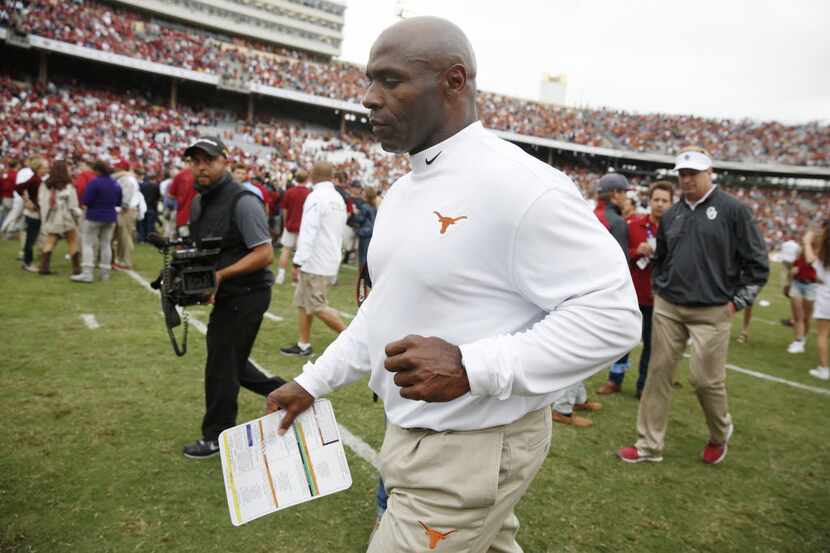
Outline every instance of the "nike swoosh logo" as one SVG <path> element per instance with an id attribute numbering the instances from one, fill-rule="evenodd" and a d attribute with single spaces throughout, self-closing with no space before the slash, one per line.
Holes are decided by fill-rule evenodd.
<path id="1" fill-rule="evenodd" d="M 426 165 L 430 165 L 441 155 L 442 151 L 440 151 L 431 159 L 429 159 L 425 158 L 425 161 Z"/>

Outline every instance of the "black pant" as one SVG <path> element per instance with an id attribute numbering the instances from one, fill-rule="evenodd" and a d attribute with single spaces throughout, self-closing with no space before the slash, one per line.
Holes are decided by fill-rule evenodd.
<path id="1" fill-rule="evenodd" d="M 33 249 L 39 234 L 41 225 L 41 220 L 25 216 L 26 232 L 24 248 L 23 263 L 28 266 L 28 265 L 32 264 L 34 258 Z"/>
<path id="2" fill-rule="evenodd" d="M 652 320 L 653 306 L 640 304 L 639 306 L 642 316 L 642 342 L 643 346 L 639 362 L 639 373 L 637 383 L 637 391 L 643 391 L 647 377 L 648 367 L 651 351 Z M 609 373 L 609 381 L 622 385 L 625 373 Z M 617 363 L 627 364 L 629 356 L 627 352 Z"/>
<path id="3" fill-rule="evenodd" d="M 136 226 L 136 231 L 138 236 L 138 240 L 142 242 L 147 242 L 147 237 L 150 233 L 155 232 L 155 225 L 157 217 L 156 211 L 148 209 L 143 219 L 137 221 Z"/>
<path id="4" fill-rule="evenodd" d="M 639 307 L 642 314 L 642 339 L 643 345 L 639 362 L 639 374 L 637 382 L 637 391 L 643 391 L 646 382 L 651 352 L 652 320 L 653 312 L 653 305 L 641 305 Z"/>
<path id="5" fill-rule="evenodd" d="M 205 370 L 205 400 L 206 410 L 202 425 L 203 439 L 216 440 L 222 431 L 235 425 L 238 408 L 237 400 L 240 385 L 256 393 L 265 396 L 286 382 L 279 377 L 269 378 L 255 367 L 248 359 L 259 329 L 264 313 L 270 304 L 271 288 L 262 288 L 240 296 L 218 300 L 210 315 L 207 336 L 207 360 Z"/>

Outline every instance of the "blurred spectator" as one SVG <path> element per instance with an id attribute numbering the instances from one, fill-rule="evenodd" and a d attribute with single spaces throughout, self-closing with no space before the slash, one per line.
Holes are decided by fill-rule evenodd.
<path id="1" fill-rule="evenodd" d="M 78 226 L 82 215 L 75 188 L 71 182 L 69 169 L 66 162 L 61 159 L 53 163 L 48 180 L 39 189 L 39 200 L 41 223 L 41 231 L 44 236 L 39 267 L 39 274 L 44 275 L 53 274 L 50 267 L 52 253 L 59 239 L 64 236 L 67 242 L 69 254 L 72 264 L 72 275 L 78 275 L 81 271 L 80 255 L 78 247 Z"/>
<path id="2" fill-rule="evenodd" d="M 122 189 L 122 202 L 118 213 L 114 241 L 115 259 L 113 263 L 113 268 L 124 270 L 133 269 L 133 261 L 132 256 L 134 248 L 133 235 L 135 231 L 138 217 L 138 195 L 140 195 L 139 184 L 131 168 L 130 162 L 126 160 L 120 160 L 115 166 L 115 172 L 111 175 Z"/>
<path id="3" fill-rule="evenodd" d="M 276 279 L 277 284 L 283 285 L 285 279 L 287 266 L 291 257 L 296 249 L 298 236 L 301 226 L 304 203 L 311 190 L 305 185 L 309 174 L 303 170 L 299 170 L 295 176 L 294 185 L 287 190 L 282 204 L 284 224 L 281 240 L 282 249 L 278 265 L 278 273 Z M 298 276 L 297 271 L 292 270 L 292 280 L 296 282 Z"/>
<path id="4" fill-rule="evenodd" d="M 190 217 L 190 213 L 192 201 L 196 194 L 194 186 L 194 176 L 191 168 L 188 166 L 175 175 L 167 191 L 167 195 L 174 199 L 176 203 L 176 214 L 175 219 L 176 231 L 179 236 L 189 236 L 189 232 L 187 227 Z"/>
<path id="5" fill-rule="evenodd" d="M 100 259 L 99 264 L 101 281 L 109 280 L 112 258 L 111 244 L 117 218 L 116 208 L 122 205 L 122 189 L 111 176 L 112 170 L 104 160 L 98 160 L 91 166 L 98 176 L 88 183 L 84 191 L 84 195 L 81 201 L 86 207 L 82 241 L 82 273 L 70 277 L 73 282 L 90 283 L 94 281 L 93 271 L 95 264 L 95 254 L 100 250 Z"/>
<path id="6" fill-rule="evenodd" d="M 354 216 L 356 225 L 355 230 L 359 242 L 358 247 L 358 267 L 361 268 L 367 263 L 367 256 L 369 244 L 371 239 L 378 206 L 380 202 L 377 192 L 374 188 L 368 187 L 363 190 L 363 201 L 359 204 L 358 209 Z M 371 288 L 371 280 L 366 284 Z"/>
<path id="7" fill-rule="evenodd" d="M 140 184 L 140 192 L 143 196 L 147 209 L 144 218 L 137 223 L 137 232 L 139 241 L 145 242 L 149 234 L 156 231 L 156 224 L 158 213 L 158 207 L 160 199 L 160 189 L 158 180 L 158 175 L 148 171 L 144 176 Z"/>
<path id="8" fill-rule="evenodd" d="M 17 172 L 18 162 L 13 159 L 7 159 L 2 168 L 2 173 L 0 173 L 0 226 L 1 228 L 6 217 L 11 211 L 13 203 L 13 196 Z"/>
<path id="9" fill-rule="evenodd" d="M 25 242 L 23 250 L 23 269 L 30 272 L 38 272 L 38 268 L 33 265 L 33 249 L 40 233 L 41 223 L 39 200 L 39 189 L 43 180 L 47 175 L 49 168 L 48 162 L 43 157 L 33 157 L 27 163 L 27 167 L 17 173 L 15 190 L 22 198 L 24 207 L 23 214 L 25 218 Z"/>

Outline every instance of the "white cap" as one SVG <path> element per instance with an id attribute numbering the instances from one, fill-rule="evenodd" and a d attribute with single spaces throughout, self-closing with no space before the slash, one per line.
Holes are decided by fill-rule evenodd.
<path id="1" fill-rule="evenodd" d="M 28 182 L 34 175 L 34 171 L 30 168 L 26 167 L 17 172 L 16 178 L 16 182 L 15 184 L 19 185 Z"/>
<path id="2" fill-rule="evenodd" d="M 691 169 L 697 171 L 704 171 L 712 167 L 712 160 L 704 153 L 696 151 L 688 151 L 680 154 L 676 157 L 674 170 L 687 169 Z"/>

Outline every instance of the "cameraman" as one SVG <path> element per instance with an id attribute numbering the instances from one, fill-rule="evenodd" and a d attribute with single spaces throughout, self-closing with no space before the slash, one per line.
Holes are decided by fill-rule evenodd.
<path id="1" fill-rule="evenodd" d="M 184 456 L 197 459 L 211 457 L 219 452 L 218 437 L 223 430 L 236 424 L 237 398 L 240 385 L 265 397 L 285 382 L 279 378 L 270 378 L 254 367 L 248 359 L 265 311 L 269 308 L 274 275 L 268 268 L 273 259 L 273 251 L 264 207 L 260 199 L 233 180 L 230 173 L 227 149 L 219 139 L 214 137 L 200 137 L 186 149 L 185 156 L 189 161 L 195 178 L 194 186 L 198 195 L 193 199 L 189 221 L 191 237 L 197 246 L 203 238 L 222 237 L 221 248 L 216 267 L 216 290 L 209 300 L 214 306 L 209 319 L 207 337 L 207 358 L 205 370 L 205 398 L 206 410 L 202 424 L 202 438 L 184 447 Z"/>

